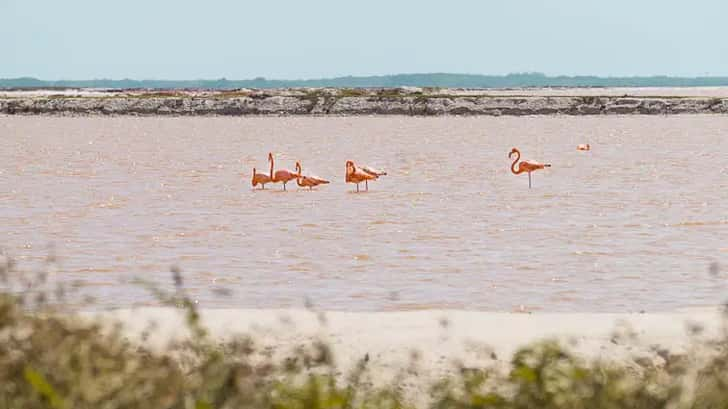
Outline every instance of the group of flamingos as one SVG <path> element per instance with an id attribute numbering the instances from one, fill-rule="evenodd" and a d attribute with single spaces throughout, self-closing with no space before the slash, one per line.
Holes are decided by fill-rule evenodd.
<path id="1" fill-rule="evenodd" d="M 261 189 L 265 189 L 265 183 L 283 183 L 283 190 L 286 191 L 286 184 L 295 179 L 298 187 L 307 187 L 311 190 L 318 185 L 331 183 L 329 181 L 316 176 L 302 174 L 302 167 L 299 161 L 295 162 L 296 173 L 286 169 L 274 171 L 274 158 L 272 153 L 268 153 L 268 159 L 270 166 L 269 174 L 259 173 L 253 167 L 252 174 L 252 186 L 255 187 L 260 183 Z M 368 192 L 368 181 L 377 179 L 381 176 L 388 174 L 384 171 L 379 170 L 366 166 L 358 167 L 350 160 L 346 162 L 346 182 L 356 184 L 356 191 L 359 192 L 359 184 L 364 182 Z"/>
<path id="2" fill-rule="evenodd" d="M 254 188 L 260 183 L 261 189 L 265 189 L 265 183 L 283 183 L 283 190 L 286 191 L 286 184 L 295 179 L 298 187 L 307 187 L 311 190 L 318 185 L 331 183 L 329 181 L 316 176 L 302 174 L 302 167 L 299 161 L 295 162 L 296 173 L 286 169 L 274 171 L 274 158 L 272 153 L 268 153 L 268 159 L 270 166 L 269 174 L 259 173 L 253 167 L 252 174 L 252 185 Z M 366 191 L 368 191 L 368 180 L 377 180 L 380 176 L 387 175 L 386 172 L 365 166 L 357 167 L 352 160 L 346 161 L 346 170 L 345 179 L 346 183 L 351 183 L 356 184 L 356 192 L 359 192 L 359 184 L 364 182 Z M 527 173 L 529 178 L 529 189 L 532 185 L 531 176 L 532 171 L 541 170 L 552 165 L 528 160 L 521 161 L 521 153 L 517 148 L 513 148 L 507 157 L 512 158 L 515 154 L 515 158 L 511 166 L 511 172 L 516 175 L 524 173 Z M 577 146 L 577 150 L 582 151 L 590 151 L 590 144 L 581 144 Z"/>

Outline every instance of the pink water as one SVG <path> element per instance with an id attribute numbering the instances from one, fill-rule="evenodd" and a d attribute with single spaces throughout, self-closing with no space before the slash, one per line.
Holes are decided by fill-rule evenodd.
<path id="1" fill-rule="evenodd" d="M 728 116 L 677 116 L 409 118 L 405 117 L 268 118 L 0 117 L 0 243 L 26 274 L 44 268 L 51 244 L 59 258 L 53 282 L 74 283 L 104 307 L 156 303 L 148 293 L 130 281 L 134 276 L 171 286 L 170 264 L 182 267 L 186 287 L 204 307 L 300 307 L 308 297 L 320 308 L 343 310 L 377 310 L 446 308 L 505 311 L 521 308 L 552 311 L 652 311 L 721 303 L 728 297 L 724 274 L 728 274 Z M 333 181 L 313 192 L 270 185 L 266 191 L 251 191 L 250 168 L 267 169 L 267 151 L 276 153 L 277 168 L 292 168 L 298 159 L 305 169 Z M 343 180 L 346 159 L 388 170 L 389 175 L 371 184 L 369 193 L 355 194 Z M 553 168 L 533 174 L 534 189 L 529 190 L 527 175 L 512 176 L 507 155 L 514 145 L 529 159 L 553 163 Z M 591 143 L 592 152 L 576 152 L 578 143 Z"/>

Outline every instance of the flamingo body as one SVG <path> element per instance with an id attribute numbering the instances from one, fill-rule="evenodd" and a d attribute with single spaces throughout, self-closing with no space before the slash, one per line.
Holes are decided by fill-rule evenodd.
<path id="1" fill-rule="evenodd" d="M 387 175 L 387 172 L 369 167 L 367 166 L 362 166 L 361 169 L 364 172 L 372 175 L 379 176 Z"/>
<path id="2" fill-rule="evenodd" d="M 517 155 L 511 166 L 511 170 L 513 174 L 517 175 L 523 173 L 528 173 L 529 179 L 529 189 L 531 186 L 531 172 L 549 167 L 552 165 L 533 161 L 519 161 L 521 157 L 521 153 L 517 148 L 513 148 L 509 155 L 508 155 L 510 159 L 513 155 Z"/>
<path id="3" fill-rule="evenodd" d="M 577 150 L 582 151 L 589 151 L 590 149 L 590 144 L 580 144 L 577 146 Z"/>
<path id="4" fill-rule="evenodd" d="M 353 161 L 346 161 L 346 182 L 356 184 L 358 193 L 359 189 L 359 183 L 365 182 L 367 191 L 368 191 L 368 180 L 375 180 L 379 178 L 379 174 L 370 171 L 373 169 L 369 168 L 370 172 L 365 171 L 357 168 Z"/>
<path id="5" fill-rule="evenodd" d="M 329 181 L 315 176 L 307 176 L 301 174 L 302 168 L 300 162 L 296 162 L 297 178 L 297 183 L 299 187 L 308 187 L 310 191 L 312 188 L 321 184 L 326 184 L 330 183 Z"/>
<path id="6" fill-rule="evenodd" d="M 272 153 L 269 153 L 268 159 L 270 163 L 270 174 L 271 182 L 276 183 L 282 182 L 284 192 L 286 189 L 286 183 L 298 177 L 295 173 L 289 170 L 285 169 L 279 170 L 274 172 L 274 159 Z"/>
<path id="7" fill-rule="evenodd" d="M 253 168 L 252 175 L 252 180 L 251 182 L 253 187 L 258 186 L 256 185 L 261 184 L 261 189 L 265 189 L 265 185 L 266 183 L 270 183 L 272 180 L 270 176 L 262 173 L 258 173 L 256 172 L 256 168 Z"/>

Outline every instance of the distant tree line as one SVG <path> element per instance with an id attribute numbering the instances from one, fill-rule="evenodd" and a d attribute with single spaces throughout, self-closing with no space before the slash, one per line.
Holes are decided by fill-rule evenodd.
<path id="1" fill-rule="evenodd" d="M 260 77 L 247 80 L 229 80 L 225 79 L 211 80 L 134 80 L 130 79 L 116 80 L 107 79 L 46 81 L 28 77 L 7 79 L 0 79 L 0 88 L 100 88 L 123 89 L 143 88 L 148 89 L 177 89 L 181 88 L 200 89 L 273 88 L 304 87 L 335 87 L 358 88 L 398 87 L 407 86 L 454 88 L 506 88 L 529 87 L 680 87 L 703 86 L 728 86 L 728 77 L 671 77 L 665 76 L 631 77 L 565 76 L 548 76 L 541 73 L 518 73 L 499 76 L 493 75 L 432 73 L 428 74 L 404 74 L 377 76 L 349 76 L 325 79 L 291 80 L 273 80 Z"/>

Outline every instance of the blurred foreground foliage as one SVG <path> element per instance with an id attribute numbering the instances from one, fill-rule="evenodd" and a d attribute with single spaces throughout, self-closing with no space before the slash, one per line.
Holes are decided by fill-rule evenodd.
<path id="1" fill-rule="evenodd" d="M 363 357 L 354 370 L 347 374 L 338 373 L 330 350 L 324 343 L 315 343 L 278 362 L 271 357 L 260 359 L 254 340 L 242 338 L 220 344 L 215 342 L 203 327 L 193 302 L 183 292 L 179 270 L 173 269 L 176 290 L 171 293 L 154 290 L 160 301 L 180 308 L 185 315 L 190 337 L 162 351 L 149 349 L 141 343 L 126 341 L 119 326 L 109 328 L 52 307 L 42 295 L 31 297 L 0 293 L 0 408 L 106 409 L 127 408 L 172 408 L 197 409 L 222 408 L 321 409 L 410 408 L 397 384 L 377 387 L 365 381 L 369 359 Z M 432 409 L 519 408 L 568 408 L 572 409 L 623 408 L 728 408 L 728 342 L 713 342 L 710 346 L 711 354 L 699 364 L 687 354 L 678 355 L 662 354 L 664 363 L 637 368 L 614 362 L 581 360 L 555 341 L 544 341 L 520 349 L 512 358 L 507 368 L 473 368 L 462 365 L 430 388 L 427 403 Z M 0 268 L 0 284 L 7 281 L 12 264 L 6 261 Z"/>

